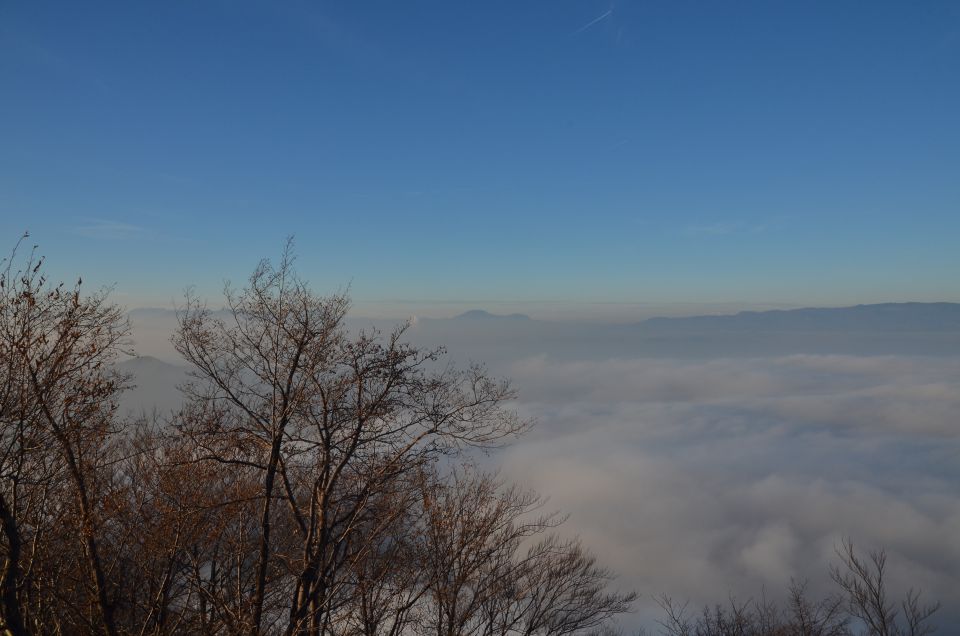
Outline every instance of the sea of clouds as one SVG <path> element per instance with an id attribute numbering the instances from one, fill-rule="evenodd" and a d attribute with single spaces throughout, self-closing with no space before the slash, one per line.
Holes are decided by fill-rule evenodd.
<path id="1" fill-rule="evenodd" d="M 847 339 L 834 333 L 800 340 L 766 334 L 765 346 L 743 353 L 744 335 L 728 342 L 715 334 L 694 343 L 683 335 L 673 342 L 651 337 L 645 345 L 629 329 L 518 322 L 420 321 L 407 333 L 415 343 L 446 344 L 455 361 L 488 360 L 492 373 L 510 378 L 518 392 L 515 408 L 538 423 L 524 438 L 484 460 L 506 477 L 548 496 L 548 507 L 570 513 L 560 532 L 578 535 L 619 576 L 616 585 L 640 592 L 636 615 L 623 620 L 624 628 L 651 627 L 661 615 L 652 597 L 662 593 L 698 606 L 730 599 L 783 598 L 791 579 L 806 580 L 814 597 L 835 591 L 827 571 L 844 537 L 863 549 L 880 548 L 887 550 L 891 592 L 901 594 L 911 586 L 944 603 L 938 622 L 946 631 L 960 620 L 960 475 L 960 342 L 951 334 L 938 334 L 940 344 L 874 336 L 844 350 Z M 142 380 L 127 405 L 169 405 L 184 370 L 143 359 L 132 369 Z M 149 324 L 151 342 L 162 343 L 174 326 L 162 320 Z"/>
<path id="2" fill-rule="evenodd" d="M 651 597 L 664 593 L 700 605 L 735 598 L 782 597 L 791 579 L 809 580 L 811 593 L 821 596 L 833 590 L 827 570 L 843 537 L 864 548 L 885 548 L 888 553 L 892 589 L 900 594 L 911 585 L 944 602 L 943 620 L 956 621 L 960 598 L 960 442 L 957 432 L 960 409 L 960 357 L 796 355 L 774 357 L 679 360 L 659 358 L 555 362 L 543 355 L 516 361 L 508 369 L 520 392 L 519 410 L 539 422 L 534 431 L 499 457 L 504 474 L 549 496 L 551 504 L 571 514 L 565 529 L 578 533 L 621 577 L 618 582 L 643 594 L 639 606 L 642 620 L 658 615 Z"/>

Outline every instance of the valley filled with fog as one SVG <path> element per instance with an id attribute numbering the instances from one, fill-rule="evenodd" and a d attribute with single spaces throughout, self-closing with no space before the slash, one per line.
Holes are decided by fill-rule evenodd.
<path id="1" fill-rule="evenodd" d="M 650 320 L 636 323 L 597 324 L 534 320 L 521 315 L 498 316 L 477 310 L 451 319 L 412 319 L 404 337 L 421 346 L 446 346 L 448 361 L 484 363 L 493 374 L 511 379 L 519 394 L 515 409 L 538 423 L 523 439 L 479 461 L 499 468 L 503 476 L 550 497 L 547 506 L 570 513 L 564 531 L 578 534 L 619 576 L 616 585 L 640 592 L 636 613 L 621 620 L 624 627 L 649 626 L 660 615 L 651 597 L 662 592 L 698 605 L 754 597 L 782 598 L 791 579 L 807 579 L 815 596 L 834 590 L 827 571 L 844 536 L 863 548 L 884 547 L 889 555 L 890 583 L 894 593 L 912 585 L 944 603 L 937 622 L 944 626 L 960 620 L 960 492 L 960 441 L 957 430 L 960 407 L 960 304 L 871 305 L 847 309 L 749 313 L 731 317 Z M 177 385 L 187 377 L 167 339 L 177 325 L 174 311 L 145 309 L 131 311 L 138 358 L 122 363 L 139 385 L 125 396 L 124 409 L 166 412 L 178 405 Z M 351 317 L 348 328 L 391 330 L 397 322 Z"/>

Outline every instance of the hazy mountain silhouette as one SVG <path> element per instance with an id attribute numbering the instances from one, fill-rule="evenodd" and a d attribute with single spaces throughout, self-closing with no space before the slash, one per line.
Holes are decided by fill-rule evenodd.
<path id="1" fill-rule="evenodd" d="M 838 308 L 809 308 L 788 310 L 746 311 L 735 314 L 652 318 L 639 323 L 617 324 L 581 323 L 498 316 L 482 310 L 475 310 L 453 318 L 420 320 L 408 333 L 410 339 L 425 345 L 445 345 L 450 352 L 471 359 L 494 363 L 538 354 L 557 359 L 594 359 L 642 356 L 671 357 L 762 356 L 798 353 L 876 355 L 882 354 L 935 355 L 960 353 L 960 303 L 886 303 Z"/>
<path id="2" fill-rule="evenodd" d="M 517 313 L 507 314 L 494 314 L 481 309 L 473 309 L 465 312 L 454 317 L 455 320 L 518 320 L 529 321 L 530 317 L 524 314 Z"/>
<path id="3" fill-rule="evenodd" d="M 139 356 L 119 363 L 119 371 L 131 374 L 133 387 L 122 394 L 120 406 L 122 410 L 135 414 L 145 413 L 149 414 L 155 410 L 160 414 L 165 414 L 180 407 L 183 399 L 178 387 L 188 379 L 188 369 L 184 366 L 173 365 L 151 356 Z"/>
<path id="4" fill-rule="evenodd" d="M 731 315 L 715 315 L 667 318 L 653 318 L 640 323 L 646 329 L 671 332 L 676 331 L 700 332 L 723 331 L 786 331 L 799 332 L 822 331 L 882 331 L 903 332 L 960 331 L 960 303 L 886 303 L 837 308 L 807 308 L 787 310 L 746 311 Z"/>
<path id="5" fill-rule="evenodd" d="M 531 356 L 544 355 L 554 359 L 602 359 L 618 357 L 742 357 L 805 353 L 873 355 L 884 354 L 926 355 L 951 355 L 960 353 L 960 303 L 890 303 L 839 308 L 809 308 L 788 310 L 746 311 L 735 314 L 652 318 L 639 323 L 612 324 L 537 320 L 522 314 L 499 315 L 478 308 L 450 318 L 425 318 L 413 321 L 405 337 L 424 347 L 445 347 L 455 357 L 494 365 Z M 174 311 L 148 309 L 131 311 L 137 353 L 152 355 L 176 364 L 179 358 L 168 341 L 176 326 Z M 350 330 L 377 328 L 388 333 L 401 321 L 350 316 L 345 323 Z M 150 374 L 147 362 L 139 372 Z"/>

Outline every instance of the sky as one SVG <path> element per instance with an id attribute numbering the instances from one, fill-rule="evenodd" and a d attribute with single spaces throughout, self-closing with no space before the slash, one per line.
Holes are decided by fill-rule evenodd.
<path id="1" fill-rule="evenodd" d="M 129 306 L 170 305 L 188 284 L 213 297 L 225 278 L 241 282 L 260 258 L 278 256 L 286 236 L 295 235 L 301 273 L 319 289 L 349 288 L 361 311 L 447 315 L 474 306 L 547 315 L 633 316 L 643 308 L 833 305 L 888 301 L 960 301 L 960 4 L 953 2 L 666 2 L 238 2 L 92 3 L 4 2 L 0 11 L 0 249 L 7 252 L 26 229 L 57 275 L 114 287 L 114 298 Z"/>

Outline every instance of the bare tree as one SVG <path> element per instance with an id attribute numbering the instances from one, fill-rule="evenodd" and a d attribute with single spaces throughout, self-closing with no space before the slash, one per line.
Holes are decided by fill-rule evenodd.
<path id="1" fill-rule="evenodd" d="M 688 611 L 688 603 L 680 603 L 665 595 L 656 598 L 665 616 L 659 622 L 666 636 L 722 636 L 735 634 L 765 636 L 852 636 L 856 627 L 862 627 L 864 636 L 924 636 L 935 632 L 930 620 L 940 607 L 939 603 L 921 604 L 921 594 L 911 589 L 899 605 L 889 599 L 886 584 L 886 553 L 882 550 L 869 551 L 865 558 L 855 551 L 852 541 L 846 539 L 837 551 L 841 563 L 830 567 L 831 578 L 840 586 L 841 594 L 828 596 L 818 601 L 809 599 L 806 583 L 791 582 L 787 605 L 782 611 L 774 604 L 765 600 L 738 602 L 731 598 L 728 606 L 705 607 L 698 616 Z"/>
<path id="2" fill-rule="evenodd" d="M 871 550 L 864 556 L 857 553 L 851 539 L 845 539 L 837 550 L 841 565 L 831 567 L 831 577 L 840 587 L 846 596 L 849 613 L 864 623 L 867 636 L 923 636 L 935 630 L 929 621 L 941 606 L 937 603 L 921 604 L 919 591 L 909 590 L 899 606 L 889 598 L 887 590 L 886 571 L 887 554 L 883 549 Z"/>
<path id="3" fill-rule="evenodd" d="M 431 581 L 422 633 L 440 636 L 482 635 L 487 636 L 519 636 L 580 634 L 598 627 L 614 615 L 628 611 L 636 594 L 609 592 L 605 590 L 613 575 L 599 565 L 577 540 L 564 541 L 549 532 L 564 519 L 555 513 L 539 514 L 543 499 L 531 492 L 504 485 L 493 476 L 465 468 L 429 480 L 424 497 L 427 532 L 424 553 Z"/>
<path id="4" fill-rule="evenodd" d="M 44 261 L 33 252 L 17 267 L 16 249 L 0 272 L 0 334 L 4 365 L 4 387 L 0 401 L 3 448 L 0 463 L 3 480 L 0 513 L 8 560 L 0 583 L 4 619 L 11 631 L 25 630 L 23 605 L 16 592 L 25 573 L 22 561 L 23 525 L 18 519 L 26 511 L 23 496 L 30 490 L 29 505 L 47 507 L 41 516 L 56 507 L 51 495 L 54 488 L 65 488 L 72 502 L 71 510 L 61 507 L 60 520 L 72 527 L 81 544 L 86 577 L 99 611 L 98 624 L 90 626 L 111 635 L 117 633 L 100 535 L 104 528 L 103 488 L 109 487 L 110 444 L 116 430 L 117 398 L 127 379 L 116 371 L 113 364 L 126 345 L 129 328 L 121 310 L 108 302 L 106 292 L 82 295 L 79 280 L 73 288 L 48 284 L 42 270 Z M 43 523 L 29 530 L 37 540 L 36 529 L 44 527 Z"/>
<path id="5" fill-rule="evenodd" d="M 442 477 L 435 474 L 426 477 L 423 487 L 423 502 L 426 528 L 423 555 L 430 574 L 430 607 L 424 633 L 447 636 L 487 633 L 494 634 L 512 634 L 521 620 L 520 591 L 517 587 L 520 576 L 515 556 L 524 541 L 558 525 L 561 519 L 555 514 L 534 514 L 543 503 L 539 495 L 513 487 L 506 487 L 491 475 L 463 469 Z"/>
<path id="6" fill-rule="evenodd" d="M 838 595 L 830 595 L 818 601 L 811 600 L 807 593 L 807 582 L 791 581 L 787 611 L 789 618 L 789 632 L 800 636 L 844 636 L 849 633 L 849 619 L 843 610 L 844 598 Z"/>
<path id="7" fill-rule="evenodd" d="M 611 592 L 607 589 L 614 576 L 611 571 L 598 565 L 595 557 L 586 550 L 579 540 L 562 540 L 551 534 L 530 548 L 522 568 L 519 582 L 523 591 L 523 628 L 519 633 L 529 636 L 539 634 L 559 636 L 582 633 L 593 628 L 600 628 L 610 617 L 627 612 L 636 598 L 636 594 Z"/>
<path id="8" fill-rule="evenodd" d="M 663 612 L 664 618 L 658 619 L 658 623 L 663 629 L 662 633 L 668 636 L 693 636 L 696 628 L 695 620 L 688 611 L 689 601 L 680 602 L 665 593 L 653 598 Z"/>
<path id="9" fill-rule="evenodd" d="M 418 476 L 414 474 L 412 482 L 401 482 L 389 493 L 380 495 L 371 510 L 367 523 L 379 530 L 368 529 L 362 533 L 366 544 L 363 553 L 356 553 L 352 561 L 351 575 L 354 593 L 341 617 L 341 621 L 355 633 L 364 636 L 399 636 L 415 630 L 424 622 L 422 598 L 428 593 L 431 578 L 430 569 L 422 566 L 426 561 L 424 534 L 424 513 Z"/>
<path id="10" fill-rule="evenodd" d="M 288 606 L 285 633 L 321 633 L 350 581 L 347 575 L 356 551 L 365 549 L 358 537 L 359 527 L 374 535 L 382 529 L 362 523 L 378 493 L 395 480 L 440 454 L 452 452 L 465 445 L 488 446 L 522 431 L 527 425 L 501 406 L 514 395 L 507 384 L 489 379 L 478 367 L 460 373 L 446 366 L 431 372 L 440 352 L 421 351 L 402 342 L 403 328 L 384 338 L 376 333 L 349 336 L 341 324 L 348 305 L 345 296 L 318 297 L 295 275 L 289 243 L 277 268 L 263 261 L 240 293 L 226 288 L 227 318 L 218 317 L 193 297 L 187 297 L 175 343 L 178 350 L 195 367 L 195 381 L 188 390 L 199 416 L 180 427 L 202 452 L 201 459 L 255 470 L 261 476 L 259 526 L 256 535 L 255 577 L 247 594 L 249 633 L 257 633 L 279 623 L 281 606 Z M 288 545 L 282 548 L 272 535 L 279 523 L 292 530 Z M 268 591 L 276 592 L 271 606 Z"/>

